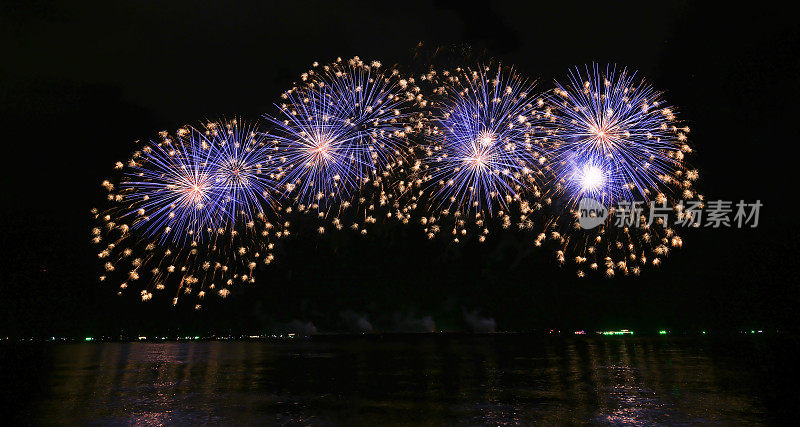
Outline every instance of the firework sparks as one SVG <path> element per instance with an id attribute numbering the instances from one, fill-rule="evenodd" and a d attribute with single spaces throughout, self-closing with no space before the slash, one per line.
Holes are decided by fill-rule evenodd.
<path id="1" fill-rule="evenodd" d="M 424 197 L 429 199 L 430 209 L 445 216 L 454 215 L 453 227 L 454 241 L 467 234 L 466 225 L 470 222 L 478 226 L 479 240 L 483 241 L 488 233 L 485 222 L 493 217 L 498 217 L 505 228 L 513 221 L 509 214 L 514 204 L 521 211 L 519 224 L 528 224 L 530 207 L 527 199 L 539 197 L 538 180 L 539 167 L 544 160 L 542 146 L 546 131 L 543 125 L 548 119 L 543 109 L 544 101 L 534 93 L 534 85 L 509 69 L 485 66 L 477 70 L 457 69 L 454 73 L 444 72 L 440 75 L 431 71 L 424 80 L 436 82 L 431 101 L 425 105 L 431 113 L 425 116 L 424 126 L 426 139 L 421 148 L 420 179 Z M 427 223 L 438 222 L 435 214 L 427 219 Z M 435 228 L 427 227 L 435 234 Z"/>
<path id="2" fill-rule="evenodd" d="M 383 73 L 379 62 L 368 64 L 355 58 L 316 68 L 302 75 L 302 81 L 283 94 L 284 103 L 279 106 L 281 114 L 279 118 L 267 117 L 275 127 L 273 137 L 279 146 L 284 174 L 281 182 L 286 194 L 296 198 L 299 204 L 327 207 L 346 201 L 351 201 L 365 183 L 379 179 L 403 163 L 408 154 L 407 134 L 410 130 L 407 123 L 410 105 L 406 89 L 394 72 Z"/>
<path id="3" fill-rule="evenodd" d="M 571 258 L 579 267 L 579 275 L 583 275 L 585 266 L 612 276 L 617 272 L 639 274 L 643 265 L 658 265 L 671 248 L 680 246 L 681 241 L 668 221 L 648 222 L 650 201 L 654 202 L 678 215 L 681 209 L 678 199 L 703 199 L 691 188 L 698 172 L 688 170 L 684 158 L 692 151 L 687 142 L 688 127 L 680 125 L 672 108 L 662 98 L 662 94 L 643 81 L 637 81 L 634 74 L 608 67 L 604 73 L 596 64 L 584 72 L 572 71 L 568 85 L 557 84 L 548 101 L 555 117 L 553 136 L 548 152 L 551 160 L 548 170 L 553 178 L 547 189 L 561 211 L 556 213 L 548 237 L 558 242 L 557 257 L 562 263 Z M 609 210 L 609 222 L 595 229 L 583 231 L 578 223 L 578 201 L 591 197 Z M 535 243 L 541 244 L 548 236 L 542 233 Z M 631 207 L 622 211 L 615 208 L 620 205 Z"/>
<path id="4" fill-rule="evenodd" d="M 263 213 L 265 209 L 274 208 L 275 201 L 273 197 L 278 185 L 276 179 L 279 174 L 275 157 L 276 148 L 270 144 L 262 133 L 258 132 L 256 126 L 241 124 L 235 121 L 229 122 L 211 122 L 205 125 L 202 132 L 204 139 L 200 142 L 201 146 L 209 147 L 208 167 L 212 171 L 214 179 L 213 187 L 217 203 L 221 205 L 221 212 L 227 221 L 235 221 L 238 215 L 246 222 Z"/>
<path id="5" fill-rule="evenodd" d="M 114 274 L 121 275 L 120 294 L 131 285 L 139 283 L 142 301 L 148 301 L 157 292 L 174 285 L 176 289 L 175 303 L 181 294 L 193 294 L 202 299 L 208 290 L 222 288 L 218 295 L 227 295 L 227 287 L 237 283 L 252 283 L 257 260 L 268 264 L 273 260 L 271 238 L 278 238 L 288 233 L 285 227 L 276 227 L 267 218 L 272 213 L 274 180 L 272 150 L 251 127 L 233 120 L 208 123 L 199 129 L 181 128 L 174 136 L 162 131 L 160 141 L 145 144 L 127 163 L 118 163 L 116 167 L 121 173 L 118 184 L 103 181 L 110 207 L 104 211 L 92 210 L 99 225 L 92 230 L 92 241 L 101 247 L 98 257 L 103 260 L 106 272 L 101 281 Z"/>
<path id="6" fill-rule="evenodd" d="M 558 137 L 550 152 L 558 183 L 564 186 L 571 199 L 575 200 L 587 194 L 609 205 L 620 200 L 648 200 L 655 194 L 671 185 L 676 172 L 682 170 L 684 155 L 692 151 L 685 142 L 688 128 L 678 126 L 674 111 L 662 100 L 662 94 L 643 81 L 637 82 L 634 74 L 608 67 L 605 73 L 600 72 L 599 66 L 594 65 L 583 73 L 578 70 L 572 71 L 569 85 L 558 84 L 549 100 L 554 106 L 558 117 Z M 598 179 L 602 176 L 601 181 L 587 187 L 583 174 L 587 171 L 595 171 Z"/>
<path id="7" fill-rule="evenodd" d="M 267 117 L 274 126 L 269 135 L 279 149 L 281 197 L 292 201 L 292 212 L 312 214 L 331 223 L 312 226 L 321 234 L 329 227 L 354 230 L 366 235 L 365 226 L 376 222 L 378 217 L 405 219 L 399 199 L 407 187 L 405 181 L 412 154 L 407 138 L 413 131 L 409 120 L 415 87 L 393 70 L 384 71 L 379 62 L 365 63 L 356 57 L 347 61 L 338 60 L 334 63 L 321 66 L 317 64 L 301 77 L 301 81 L 283 94 L 279 118 Z"/>
<path id="8" fill-rule="evenodd" d="M 282 96 L 278 117 L 266 117 L 273 128 L 266 130 L 234 120 L 210 122 L 196 128 L 185 127 L 172 134 L 162 132 L 158 141 L 144 144 L 128 161 L 117 163 L 119 179 L 104 181 L 109 209 L 91 211 L 97 223 L 91 234 L 105 271 L 100 281 L 119 278 L 120 294 L 132 286 L 144 302 L 168 287 L 176 289 L 174 304 L 180 295 L 227 297 L 234 283 L 252 283 L 257 265 L 272 263 L 275 240 L 290 235 L 288 214 L 298 213 L 313 220 L 309 229 L 322 236 L 330 230 L 351 230 L 365 236 L 368 225 L 390 219 L 420 224 L 429 238 L 445 234 L 456 242 L 475 235 L 482 243 L 495 227 L 534 230 L 536 246 L 554 241 L 559 262 L 575 261 L 579 277 L 594 269 L 609 275 L 638 274 L 645 265 L 659 265 L 663 257 L 683 243 L 666 218 L 647 222 L 648 202 L 655 202 L 676 217 L 685 216 L 680 200 L 704 200 L 692 187 L 699 173 L 688 168 L 685 157 L 693 151 L 687 143 L 688 130 L 655 89 L 626 71 L 594 66 L 572 72 L 567 85 L 558 84 L 546 97 L 535 94 L 533 84 L 510 68 L 485 66 L 404 78 L 395 70 L 385 70 L 379 62 L 366 63 L 357 58 L 321 66 L 317 64 Z M 579 203 L 588 197 L 608 210 L 608 222 L 593 229 L 581 229 Z M 642 208 L 622 212 L 616 205 Z"/>

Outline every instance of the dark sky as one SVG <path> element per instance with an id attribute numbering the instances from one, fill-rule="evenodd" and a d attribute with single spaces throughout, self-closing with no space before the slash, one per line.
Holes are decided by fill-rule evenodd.
<path id="1" fill-rule="evenodd" d="M 798 303 L 797 160 L 800 32 L 794 14 L 779 9 L 720 7 L 698 2 L 616 6 L 605 2 L 572 9 L 553 4 L 488 3 L 470 8 L 459 2 L 401 2 L 355 5 L 332 2 L 238 3 L 156 2 L 91 2 L 6 1 L 0 4 L 0 119 L 4 124 L 0 232 L 0 334 L 88 334 L 159 331 L 211 331 L 258 332 L 294 321 L 313 322 L 320 331 L 347 330 L 350 317 L 366 318 L 379 330 L 404 330 L 429 315 L 440 330 L 467 330 L 473 318 L 495 319 L 498 330 L 590 329 L 595 328 L 681 329 L 796 328 Z M 439 46 L 468 45 L 537 79 L 544 90 L 571 67 L 591 62 L 612 63 L 637 69 L 662 91 L 691 127 L 702 191 L 711 199 L 762 200 L 761 225 L 755 230 L 698 230 L 685 236 L 684 248 L 672 254 L 663 267 L 633 278 L 577 280 L 570 269 L 557 269 L 549 252 L 531 250 L 519 236 L 501 236 L 482 247 L 451 248 L 396 229 L 370 239 L 296 237 L 279 253 L 275 267 L 260 272 L 258 285 L 220 304 L 210 303 L 200 312 L 156 300 L 144 304 L 117 297 L 113 289 L 96 283 L 99 266 L 89 240 L 89 211 L 103 195 L 98 184 L 133 149 L 135 140 L 153 138 L 157 131 L 221 116 L 255 119 L 269 111 L 281 92 L 314 62 L 354 56 L 409 68 L 419 42 L 429 51 Z"/>

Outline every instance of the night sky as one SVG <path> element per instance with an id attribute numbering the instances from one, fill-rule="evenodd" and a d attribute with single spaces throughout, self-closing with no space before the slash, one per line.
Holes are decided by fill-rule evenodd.
<path id="1" fill-rule="evenodd" d="M 800 32 L 795 15 L 783 11 L 675 2 L 656 6 L 587 4 L 574 11 L 554 5 L 502 3 L 470 8 L 459 2 L 398 2 L 385 5 L 343 5 L 338 2 L 213 4 L 190 2 L 80 2 L 8 1 L 0 3 L 0 115 L 3 125 L 0 204 L 0 336 L 177 333 L 258 333 L 312 323 L 320 332 L 357 331 L 366 319 L 376 331 L 419 331 L 434 323 L 437 331 L 483 330 L 494 322 L 498 331 L 531 331 L 615 328 L 688 330 L 797 329 L 798 321 L 797 147 Z M 135 147 L 134 141 L 155 138 L 158 131 L 226 116 L 254 120 L 274 110 L 278 95 L 314 63 L 356 56 L 411 70 L 421 65 L 414 54 L 455 46 L 516 67 L 547 89 L 571 67 L 598 61 L 636 69 L 665 94 L 692 129 L 693 163 L 701 172 L 697 186 L 708 199 L 763 201 L 759 228 L 684 231 L 684 248 L 673 252 L 660 269 L 647 269 L 639 278 L 576 278 L 572 269 L 558 267 L 551 252 L 534 249 L 525 235 L 497 233 L 487 244 L 455 247 L 394 226 L 364 239 L 299 230 L 276 254 L 276 264 L 259 272 L 256 286 L 236 289 L 224 304 L 209 298 L 201 312 L 194 311 L 190 299 L 174 308 L 165 298 L 143 303 L 116 295 L 116 286 L 96 281 L 101 268 L 90 240 L 90 210 L 103 199 L 100 183 Z"/>

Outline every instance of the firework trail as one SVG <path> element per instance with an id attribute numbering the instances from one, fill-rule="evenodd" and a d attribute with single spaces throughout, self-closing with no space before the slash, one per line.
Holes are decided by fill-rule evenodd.
<path id="1" fill-rule="evenodd" d="M 556 83 L 556 87 L 547 100 L 555 118 L 548 154 L 548 195 L 552 197 L 555 212 L 548 232 L 540 234 L 535 243 L 540 244 L 549 236 L 558 243 L 557 258 L 562 263 L 569 257 L 579 266 L 578 275 L 583 276 L 586 265 L 592 270 L 600 269 L 610 276 L 616 272 L 639 274 L 643 265 L 658 265 L 671 248 L 680 246 L 683 242 L 671 226 L 675 219 L 684 215 L 681 200 L 703 199 L 691 188 L 699 173 L 686 167 L 685 156 L 692 152 L 687 140 L 688 127 L 681 125 L 674 112 L 662 98 L 662 94 L 643 81 L 637 81 L 634 74 L 608 66 L 603 73 L 596 64 L 582 72 L 578 68 L 572 72 L 567 85 Z M 580 199 L 591 198 L 609 209 L 609 221 L 596 229 L 584 230 L 578 225 Z M 661 217 L 649 224 L 651 201 L 673 215 L 669 218 Z M 621 211 L 618 206 L 630 206 Z"/>

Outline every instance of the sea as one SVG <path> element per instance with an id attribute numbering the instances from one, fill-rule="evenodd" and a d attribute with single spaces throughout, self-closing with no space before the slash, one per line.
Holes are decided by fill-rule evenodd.
<path id="1" fill-rule="evenodd" d="M 781 424 L 795 418 L 798 406 L 798 338 L 791 336 L 653 336 L 551 336 L 499 334 L 415 334 L 321 335 L 296 339 L 45 343 L 0 343 L 0 393 L 7 420 L 24 424 L 165 425 L 531 425 L 595 424 L 600 425 L 762 425 Z"/>

